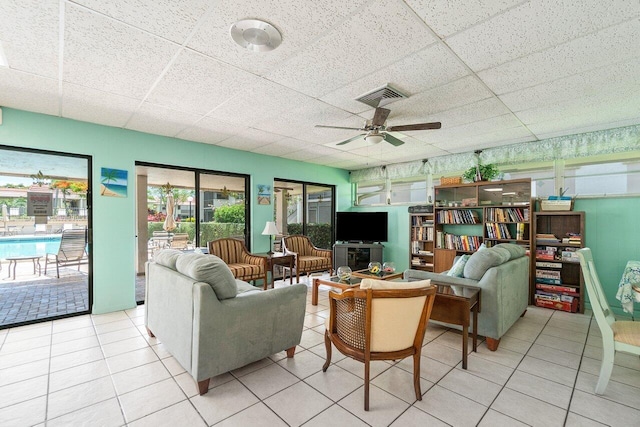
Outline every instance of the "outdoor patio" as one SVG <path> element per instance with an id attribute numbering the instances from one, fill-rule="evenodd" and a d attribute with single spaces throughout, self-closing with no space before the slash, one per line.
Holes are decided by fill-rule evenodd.
<path id="1" fill-rule="evenodd" d="M 86 311 L 88 310 L 88 265 L 82 265 L 79 272 L 77 266 L 60 268 L 60 278 L 56 277 L 55 266 L 49 266 L 46 277 L 44 273 L 44 260 L 40 259 L 41 275 L 33 274 L 33 263 L 24 261 L 18 262 L 16 268 L 16 280 L 13 279 L 13 266 L 10 273 L 7 260 L 1 260 L 0 281 L 0 329 L 10 324 L 18 324 L 44 318 L 59 316 Z"/>

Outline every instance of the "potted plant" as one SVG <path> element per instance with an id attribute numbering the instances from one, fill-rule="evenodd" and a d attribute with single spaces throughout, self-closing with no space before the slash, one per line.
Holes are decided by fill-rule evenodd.
<path id="1" fill-rule="evenodd" d="M 491 180 L 497 177 L 500 173 L 497 167 L 493 164 L 489 164 L 483 165 L 479 164 L 479 165 L 471 167 L 464 172 L 462 176 L 465 181 L 469 182 L 473 182 L 478 181 L 477 176 L 478 170 L 480 174 L 480 181 L 484 181 Z"/>

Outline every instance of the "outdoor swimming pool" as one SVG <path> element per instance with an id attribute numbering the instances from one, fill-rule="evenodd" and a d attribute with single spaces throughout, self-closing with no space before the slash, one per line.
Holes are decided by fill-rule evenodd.
<path id="1" fill-rule="evenodd" d="M 6 259 L 7 257 L 28 256 L 44 256 L 48 253 L 57 253 L 60 243 L 60 236 L 55 236 L 51 237 L 13 237 L 0 239 L 0 259 Z"/>

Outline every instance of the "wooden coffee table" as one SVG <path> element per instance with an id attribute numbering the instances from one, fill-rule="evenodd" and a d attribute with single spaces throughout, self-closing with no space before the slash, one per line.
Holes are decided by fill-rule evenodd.
<path id="1" fill-rule="evenodd" d="M 468 335 L 471 317 L 473 315 L 472 341 L 473 351 L 477 352 L 477 318 L 480 311 L 480 288 L 471 286 L 442 284 L 432 281 L 432 285 L 437 286 L 437 291 L 430 319 L 450 324 L 460 325 L 462 329 L 462 368 L 467 370 L 467 363 Z M 313 280 L 312 299 L 312 305 L 318 305 L 318 291 L 320 284 L 343 290 L 358 286 L 363 278 L 372 277 L 363 270 L 352 274 L 351 279 L 342 282 L 336 275 L 327 279 L 317 278 Z M 393 274 L 382 278 L 388 280 L 397 280 L 403 273 Z"/>

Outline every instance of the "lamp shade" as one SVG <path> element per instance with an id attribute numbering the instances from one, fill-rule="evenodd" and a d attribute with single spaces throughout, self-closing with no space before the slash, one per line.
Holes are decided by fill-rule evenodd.
<path id="1" fill-rule="evenodd" d="M 275 235 L 279 234 L 279 232 L 274 221 L 267 221 L 264 230 L 262 231 L 262 235 Z"/>

